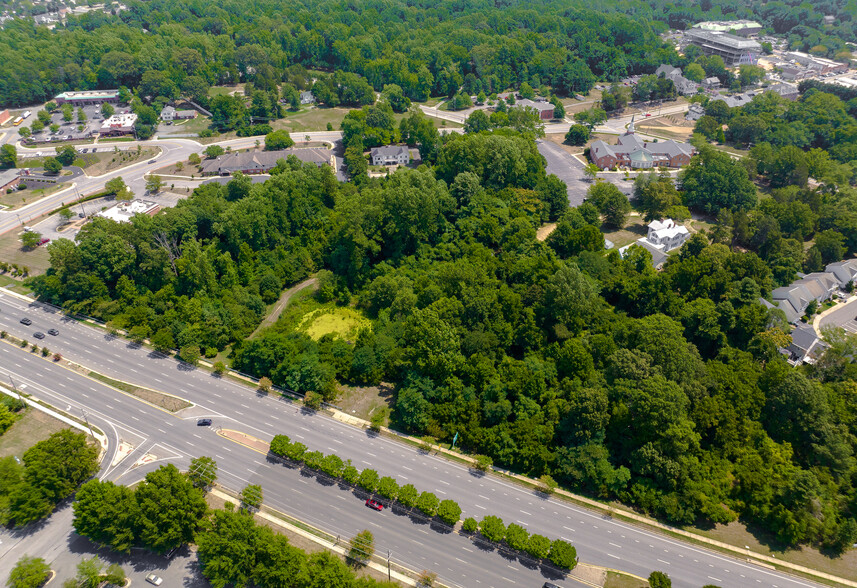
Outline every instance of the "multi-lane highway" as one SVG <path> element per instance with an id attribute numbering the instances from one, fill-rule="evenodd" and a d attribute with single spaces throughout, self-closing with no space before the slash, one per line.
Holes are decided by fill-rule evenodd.
<path id="1" fill-rule="evenodd" d="M 163 459 L 186 465 L 189 456 L 204 454 L 215 456 L 223 471 L 221 481 L 237 490 L 249 481 L 263 485 L 267 503 L 333 532 L 345 535 L 366 527 L 375 532 L 380 549 L 391 549 L 405 565 L 435 570 L 450 584 L 465 586 L 486 585 L 540 585 L 541 574 L 491 552 L 487 555 L 457 535 L 440 534 L 385 511 L 379 515 L 336 486 L 325 486 L 285 468 L 266 463 L 264 458 L 214 435 L 214 431 L 194 426 L 197 416 L 211 416 L 215 427 L 237 429 L 266 441 L 281 432 L 307 445 L 308 449 L 337 454 L 362 469 L 369 467 L 444 498 L 452 498 L 460 504 L 466 516 L 482 517 L 490 513 L 524 525 L 532 532 L 572 540 L 582 560 L 646 576 L 654 569 L 664 570 L 673 578 L 675 586 L 774 586 L 778 588 L 816 586 L 812 582 L 699 548 L 558 500 L 546 500 L 529 491 L 492 476 L 477 477 L 462 466 L 422 453 L 388 438 L 367 436 L 366 432 L 319 414 L 306 414 L 282 399 L 258 395 L 248 387 L 215 377 L 202 370 L 187 370 L 171 358 L 164 358 L 68 318 L 53 309 L 0 292 L 0 329 L 32 341 L 33 332 L 57 328 L 61 334 L 41 342 L 65 357 L 107 375 L 183 397 L 196 405 L 177 416 L 164 413 L 10 346 L 0 345 L 0 364 L 5 372 L 27 379 L 40 394 L 61 394 L 65 403 L 72 401 L 128 434 L 136 452 L 108 475 L 119 475 L 122 482 L 137 480 L 146 468 L 127 471 L 126 463 L 151 445 Z M 24 315 L 34 322 L 29 327 L 18 323 Z"/>

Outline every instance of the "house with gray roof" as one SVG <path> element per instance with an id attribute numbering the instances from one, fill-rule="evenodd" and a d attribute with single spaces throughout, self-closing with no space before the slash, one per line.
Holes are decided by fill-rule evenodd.
<path id="1" fill-rule="evenodd" d="M 521 99 L 516 102 L 515 107 L 530 108 L 534 110 L 538 113 L 540 120 L 549 120 L 553 118 L 555 109 L 553 104 L 544 99 L 535 101 L 528 99 Z"/>
<path id="2" fill-rule="evenodd" d="M 392 145 L 373 148 L 370 153 L 372 164 L 377 166 L 386 165 L 407 165 L 410 160 L 410 153 L 407 146 Z"/>
<path id="3" fill-rule="evenodd" d="M 320 167 L 324 165 L 329 165 L 336 171 L 335 159 L 332 150 L 312 148 L 291 148 L 283 150 L 254 152 L 254 151 L 235 152 L 222 155 L 216 158 L 203 161 L 200 167 L 204 176 L 229 176 L 239 171 L 245 174 L 264 174 L 269 172 L 275 167 L 280 159 L 287 160 L 289 156 L 293 156 L 304 163 L 310 163 Z"/>
<path id="4" fill-rule="evenodd" d="M 813 364 L 828 346 L 818 335 L 815 330 L 811 325 L 799 325 L 793 329 L 791 335 L 792 341 L 786 349 L 789 363 L 793 365 L 808 364 Z"/>
<path id="5" fill-rule="evenodd" d="M 809 304 L 813 301 L 821 303 L 831 298 L 834 292 L 839 289 L 840 283 L 835 274 L 830 272 L 815 272 L 807 275 L 799 274 L 800 278 L 787 286 L 783 286 L 774 290 L 771 295 L 775 305 L 782 310 L 790 323 L 796 323 L 804 315 Z"/>
<path id="6" fill-rule="evenodd" d="M 663 75 L 664 78 L 669 79 L 674 82 L 677 92 L 683 95 L 689 95 L 696 94 L 699 89 L 699 84 L 684 77 L 681 69 L 667 64 L 662 64 L 655 72 L 655 76 L 660 77 Z"/>
<path id="7" fill-rule="evenodd" d="M 829 264 L 825 267 L 825 271 L 834 275 L 838 281 L 840 288 L 845 288 L 848 284 L 857 280 L 857 259 L 850 259 Z"/>

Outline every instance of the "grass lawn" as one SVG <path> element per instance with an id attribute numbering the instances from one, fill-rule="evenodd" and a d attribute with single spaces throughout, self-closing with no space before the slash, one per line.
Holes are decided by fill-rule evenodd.
<path id="1" fill-rule="evenodd" d="M 28 295 L 32 293 L 32 290 L 20 281 L 13 278 L 6 274 L 0 274 L 0 287 L 4 287 L 20 294 Z"/>
<path id="2" fill-rule="evenodd" d="M 234 86 L 216 86 L 210 87 L 208 93 L 211 98 L 221 95 L 229 95 L 237 90 L 243 94 L 244 84 L 238 84 Z"/>
<path id="3" fill-rule="evenodd" d="M 780 560 L 822 571 L 842 577 L 857 582 L 857 550 L 851 549 L 840 557 L 834 559 L 824 555 L 817 550 L 809 547 L 804 547 L 796 549 L 783 549 L 777 545 L 775 539 L 762 531 L 756 530 L 750 531 L 746 526 L 739 522 L 735 522 L 725 525 L 718 525 L 712 530 L 688 529 L 703 535 L 721 541 L 740 546 L 747 545 L 753 552 L 774 557 Z"/>
<path id="4" fill-rule="evenodd" d="M 649 585 L 647 581 L 642 581 L 635 577 L 617 572 L 611 572 L 613 571 L 607 573 L 607 577 L 603 588 L 647 588 Z"/>
<path id="5" fill-rule="evenodd" d="M 627 223 L 623 229 L 610 231 L 604 227 L 601 229 L 605 239 L 608 239 L 614 243 L 616 250 L 634 242 L 641 237 L 647 236 L 647 229 L 641 216 L 629 216 Z"/>
<path id="6" fill-rule="evenodd" d="M 0 205 L 7 207 L 7 210 L 13 210 L 32 202 L 36 201 L 46 196 L 69 187 L 68 183 L 60 183 L 56 184 L 34 184 L 33 188 L 29 188 L 22 190 L 16 190 L 8 194 L 4 192 L 0 193 Z M 44 186 L 42 187 L 35 187 L 36 186 Z"/>
<path id="7" fill-rule="evenodd" d="M 178 134 L 195 134 L 200 132 L 209 128 L 210 122 L 210 118 L 200 115 L 193 119 L 178 122 L 171 125 L 170 132 L 160 135 L 164 138 L 169 138 L 173 133 Z"/>
<path id="8" fill-rule="evenodd" d="M 139 152 L 136 150 L 125 151 L 82 154 L 86 158 L 87 166 L 82 166 L 86 170 L 86 174 L 91 177 L 105 174 L 111 171 L 125 167 L 141 161 L 147 160 L 158 155 L 161 151 L 159 147 L 144 147 Z"/>
<path id="9" fill-rule="evenodd" d="M 14 263 L 29 268 L 29 275 L 38 275 L 43 273 L 49 268 L 49 255 L 46 247 L 37 247 L 32 250 L 27 251 L 23 250 L 19 235 L 20 230 L 11 230 L 0 237 L 0 260 L 10 263 Z M 36 225 L 37 219 L 33 219 L 31 222 Z"/>
<path id="10" fill-rule="evenodd" d="M 100 144 L 104 143 L 123 142 L 132 142 L 137 140 L 133 137 L 127 136 L 120 136 L 116 137 L 99 137 L 98 142 Z"/>
<path id="11" fill-rule="evenodd" d="M 46 439 L 52 434 L 69 427 L 66 424 L 32 407 L 28 407 L 23 414 L 0 438 L 0 457 L 16 456 L 22 457 L 24 452 L 38 442 Z"/>
<path id="12" fill-rule="evenodd" d="M 341 123 L 344 117 L 352 109 L 342 108 L 332 108 L 313 107 L 309 108 L 303 108 L 297 112 L 287 111 L 284 118 L 274 121 L 271 126 L 276 130 L 282 129 L 292 132 L 326 131 L 328 122 L 332 125 L 334 130 L 340 130 Z"/>

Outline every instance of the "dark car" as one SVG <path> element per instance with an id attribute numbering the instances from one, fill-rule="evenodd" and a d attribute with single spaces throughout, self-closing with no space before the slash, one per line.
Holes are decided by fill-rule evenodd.
<path id="1" fill-rule="evenodd" d="M 45 338 L 45 334 L 41 332 L 35 332 L 33 336 L 38 339 L 42 339 Z"/>
<path id="2" fill-rule="evenodd" d="M 370 498 L 366 500 L 365 505 L 377 511 L 382 511 L 384 507 L 384 505 L 378 501 Z"/>
<path id="3" fill-rule="evenodd" d="M 212 419 L 208 418 L 202 418 L 197 420 L 197 426 L 210 426 L 212 423 Z"/>
<path id="4" fill-rule="evenodd" d="M 560 586 L 554 583 L 550 582 L 545 582 L 542 588 L 561 588 Z"/>
<path id="5" fill-rule="evenodd" d="M 48 334 L 53 336 L 57 336 L 59 333 L 60 332 L 56 329 L 53 328 L 48 330 Z"/>
<path id="6" fill-rule="evenodd" d="M 152 164 L 156 163 L 156 160 L 154 159 L 148 161 L 148 164 Z"/>
<path id="7" fill-rule="evenodd" d="M 32 322 L 29 318 L 23 317 L 25 318 L 20 319 L 20 323 L 28 326 L 32 324 Z"/>

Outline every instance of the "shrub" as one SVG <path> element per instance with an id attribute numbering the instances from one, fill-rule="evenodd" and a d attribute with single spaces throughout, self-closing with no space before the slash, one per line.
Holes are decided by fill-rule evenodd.
<path id="1" fill-rule="evenodd" d="M 303 459 L 305 465 L 310 468 L 316 470 L 320 470 L 322 461 L 324 459 L 324 455 L 318 451 L 309 451 L 304 454 Z"/>
<path id="2" fill-rule="evenodd" d="M 314 410 L 318 410 L 321 408 L 323 400 L 323 396 L 317 392 L 311 391 L 307 391 L 304 397 L 304 402 L 305 406 Z"/>
<path id="3" fill-rule="evenodd" d="M 560 539 L 552 541 L 549 556 L 550 561 L 560 568 L 569 569 L 573 569 L 577 563 L 577 558 L 576 549 L 569 543 Z"/>
<path id="4" fill-rule="evenodd" d="M 53 357 L 53 361 L 57 362 L 61 360 L 62 359 L 62 355 L 59 353 L 55 353 Z"/>
<path id="5" fill-rule="evenodd" d="M 487 539 L 493 542 L 498 543 L 504 539 L 506 530 L 505 526 L 501 518 L 490 515 L 483 518 L 479 526 L 480 533 Z"/>
<path id="6" fill-rule="evenodd" d="M 25 340 L 21 340 L 20 345 L 21 348 L 26 348 L 28 344 L 29 343 Z"/>
<path id="7" fill-rule="evenodd" d="M 349 462 L 344 468 L 342 472 L 342 479 L 347 483 L 352 485 L 356 484 L 359 478 L 359 471 Z"/>
<path id="8" fill-rule="evenodd" d="M 378 493 L 383 497 L 393 500 L 395 500 L 399 491 L 399 486 L 397 482 L 394 478 L 387 476 L 380 478 L 378 486 Z"/>
<path id="9" fill-rule="evenodd" d="M 291 444 L 290 437 L 283 435 L 275 435 L 272 440 L 270 444 L 270 448 L 271 452 L 277 455 L 282 456 L 286 456 L 289 448 Z"/>
<path id="10" fill-rule="evenodd" d="M 271 388 L 273 384 L 271 379 L 267 377 L 262 377 L 259 381 L 258 388 L 266 393 L 270 392 Z"/>
<path id="11" fill-rule="evenodd" d="M 41 558 L 30 557 L 25 555 L 17 562 L 11 572 L 7 581 L 7 585 L 11 588 L 38 588 L 44 585 L 50 576 L 50 566 Z"/>
<path id="12" fill-rule="evenodd" d="M 223 375 L 226 371 L 226 365 L 221 361 L 216 361 L 213 366 L 213 372 L 219 376 Z"/>
<path id="13" fill-rule="evenodd" d="M 439 503 L 439 499 L 432 492 L 423 492 L 419 497 L 416 503 L 416 508 L 429 517 L 433 517 L 437 514 Z"/>
<path id="14" fill-rule="evenodd" d="M 539 479 L 539 483 L 538 490 L 543 493 L 549 495 L 554 493 L 558 485 L 556 481 L 548 474 L 543 474 Z"/>
<path id="15" fill-rule="evenodd" d="M 535 534 L 530 536 L 526 549 L 526 552 L 533 557 L 537 559 L 544 559 L 548 557 L 550 551 L 551 543 L 550 539 L 542 535 Z"/>
<path id="16" fill-rule="evenodd" d="M 400 503 L 409 508 L 413 508 L 416 503 L 418 495 L 418 492 L 412 484 L 406 484 L 399 489 L 398 496 L 397 498 Z"/>
<path id="17" fill-rule="evenodd" d="M 649 586 L 652 588 L 671 588 L 671 580 L 668 575 L 662 572 L 658 571 L 653 571 L 650 575 L 648 579 Z"/>
<path id="18" fill-rule="evenodd" d="M 476 521 L 473 517 L 468 517 L 463 521 L 462 528 L 463 531 L 469 533 L 475 533 L 478 529 L 478 525 Z"/>
<path id="19" fill-rule="evenodd" d="M 369 492 L 374 492 L 378 486 L 379 478 L 377 471 L 370 469 L 366 469 L 361 472 L 357 482 L 359 486 Z"/>
<path id="20" fill-rule="evenodd" d="M 41 353 L 43 357 L 47 357 L 50 353 L 50 352 L 47 347 L 43 347 L 41 351 Z"/>
<path id="21" fill-rule="evenodd" d="M 512 523 L 507 527 L 505 539 L 508 546 L 515 550 L 522 551 L 526 550 L 529 540 L 529 534 L 525 528 L 515 523 Z"/>
<path id="22" fill-rule="evenodd" d="M 478 470 L 483 472 L 489 470 L 493 464 L 493 460 L 491 457 L 483 455 L 476 455 L 475 457 L 476 463 L 475 461 L 474 467 Z"/>
<path id="23" fill-rule="evenodd" d="M 461 513 L 462 512 L 460 507 L 454 500 L 446 499 L 441 501 L 437 511 L 438 517 L 447 524 L 451 526 L 455 525 L 459 521 Z"/>

